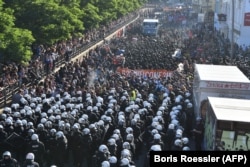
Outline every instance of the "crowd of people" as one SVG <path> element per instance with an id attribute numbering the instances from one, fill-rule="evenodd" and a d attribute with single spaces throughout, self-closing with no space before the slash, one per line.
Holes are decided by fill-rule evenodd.
<path id="1" fill-rule="evenodd" d="M 89 51 L 88 55 L 75 61 L 69 61 L 55 73 L 51 73 L 41 82 L 30 87 L 23 87 L 13 97 L 11 105 L 4 108 L 0 118 L 0 152 L 3 156 L 0 165 L 25 166 L 26 162 L 42 166 L 70 166 L 79 167 L 85 165 L 89 167 L 133 167 L 144 152 L 141 150 L 152 151 L 170 150 L 175 151 L 202 150 L 203 120 L 199 117 L 195 118 L 192 94 L 193 63 L 226 63 L 225 57 L 217 61 L 218 57 L 214 57 L 210 55 L 213 51 L 215 55 L 219 55 L 217 45 L 213 45 L 219 33 L 215 32 L 209 34 L 211 30 L 207 27 L 195 26 L 185 33 L 191 32 L 192 37 L 180 38 L 180 34 L 183 34 L 183 28 L 174 27 L 163 29 L 161 38 L 151 38 L 140 35 L 139 30 L 140 21 L 130 24 L 125 37 L 117 37 Z M 119 73 L 114 70 L 112 60 L 121 48 L 126 59 L 124 66 L 133 69 L 164 69 L 172 71 L 171 77 L 142 77 L 132 73 L 125 75 Z M 182 39 L 182 58 L 175 60 L 171 56 L 176 47 L 175 43 Z M 139 165 L 147 167 L 149 161 L 147 156 L 144 163 Z M 214 48 L 209 53 L 206 48 Z M 179 69 L 179 64 L 183 64 L 183 68 Z M 194 138 L 195 145 L 191 143 Z M 133 38 L 138 39 L 133 42 Z"/>

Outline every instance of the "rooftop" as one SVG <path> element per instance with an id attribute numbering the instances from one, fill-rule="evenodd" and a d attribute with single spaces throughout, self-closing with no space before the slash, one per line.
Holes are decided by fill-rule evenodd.
<path id="1" fill-rule="evenodd" d="M 209 102 L 212 108 L 217 119 L 218 120 L 229 121 L 242 122 L 246 122 L 250 123 L 250 100 L 244 99 L 225 98 L 217 97 L 208 97 Z"/>
<path id="2" fill-rule="evenodd" d="M 200 80 L 209 81 L 213 81 L 230 82 L 237 82 L 250 83 L 250 81 L 240 70 L 237 66 L 236 66 L 215 65 L 197 64 L 196 64 L 195 67 L 199 75 L 200 79 Z"/>

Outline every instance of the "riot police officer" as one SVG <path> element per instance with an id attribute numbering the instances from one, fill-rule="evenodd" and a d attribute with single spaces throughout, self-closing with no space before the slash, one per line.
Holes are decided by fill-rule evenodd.
<path id="1" fill-rule="evenodd" d="M 0 161 L 0 167 L 20 167 L 17 160 L 11 157 L 11 153 L 9 151 L 5 151 L 3 154 L 3 156 L 1 160 Z"/>
<path id="2" fill-rule="evenodd" d="M 27 150 L 27 152 L 31 152 L 34 153 L 35 157 L 37 158 L 37 162 L 39 163 L 41 167 L 43 166 L 44 157 L 45 153 L 45 148 L 44 143 L 39 140 L 39 136 L 37 134 L 33 134 L 31 137 L 31 141 L 28 145 Z"/>

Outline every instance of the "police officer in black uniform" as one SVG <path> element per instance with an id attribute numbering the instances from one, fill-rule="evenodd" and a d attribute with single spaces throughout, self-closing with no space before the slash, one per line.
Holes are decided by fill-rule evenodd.
<path id="1" fill-rule="evenodd" d="M 20 167 L 20 166 L 17 160 L 16 159 L 11 157 L 11 153 L 9 151 L 5 151 L 3 154 L 3 156 L 1 160 L 0 161 L 0 167 Z"/>
<path id="2" fill-rule="evenodd" d="M 27 150 L 27 152 L 30 152 L 34 153 L 35 157 L 36 157 L 37 161 L 40 165 L 42 167 L 43 167 L 45 151 L 45 147 L 43 142 L 39 141 L 39 136 L 37 134 L 33 134 L 31 137 L 31 141 L 28 145 Z"/>
<path id="3" fill-rule="evenodd" d="M 84 128 L 83 130 L 83 134 L 81 142 L 82 142 L 81 145 L 81 154 L 83 158 L 82 164 L 84 160 L 87 164 L 87 166 L 91 166 L 92 153 L 92 138 L 89 128 Z"/>
<path id="4" fill-rule="evenodd" d="M 34 162 L 35 156 L 33 153 L 29 153 L 26 155 L 26 159 L 23 164 L 22 167 L 40 167 L 38 163 L 35 161 Z"/>

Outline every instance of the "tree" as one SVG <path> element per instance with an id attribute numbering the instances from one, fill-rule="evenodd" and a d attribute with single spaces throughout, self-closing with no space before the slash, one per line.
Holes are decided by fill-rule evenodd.
<path id="1" fill-rule="evenodd" d="M 85 14 L 84 19 L 83 17 L 83 21 L 87 29 L 90 29 L 99 27 L 99 24 L 102 20 L 102 18 L 99 14 L 99 8 L 90 3 L 87 3 L 86 6 L 82 7 L 84 8 L 82 9 Z"/>
<path id="2" fill-rule="evenodd" d="M 84 29 L 83 22 L 81 21 L 82 13 L 77 6 L 71 8 L 64 5 L 60 2 L 60 6 L 58 1 L 57 3 L 53 0 L 26 0 L 24 5 L 20 8 L 16 9 L 16 15 L 17 19 L 16 24 L 21 27 L 31 30 L 35 38 L 38 43 L 47 44 L 51 45 L 60 40 L 68 39 L 70 37 L 75 33 L 82 32 Z"/>
<path id="3" fill-rule="evenodd" d="M 113 20 L 123 16 L 130 12 L 134 11 L 148 0 L 0 0 L 0 15 L 1 19 L 0 26 L 0 51 L 2 55 L 4 54 L 12 60 L 20 60 L 27 61 L 31 55 L 30 49 L 26 48 L 35 40 L 37 44 L 51 45 L 61 40 L 65 40 L 82 33 L 86 29 L 93 29 L 106 24 Z M 19 57 L 17 59 L 17 53 Z"/>
<path id="4" fill-rule="evenodd" d="M 104 1 L 99 1 L 97 5 L 98 5 L 99 11 L 99 12 L 102 17 L 102 24 L 106 24 L 108 22 L 117 18 L 117 14 L 116 12 L 118 7 L 117 2 L 117 0 L 108 0 Z"/>
<path id="5" fill-rule="evenodd" d="M 15 22 L 15 18 L 13 14 L 13 10 L 9 8 L 3 8 L 4 4 L 2 0 L 0 0 L 0 50 L 1 58 L 2 56 L 2 61 L 6 62 L 7 61 L 24 62 L 22 63 L 29 61 L 32 55 L 31 49 L 31 45 L 35 40 L 33 36 L 32 35 L 31 31 L 28 30 L 15 27 L 14 20 Z"/>

